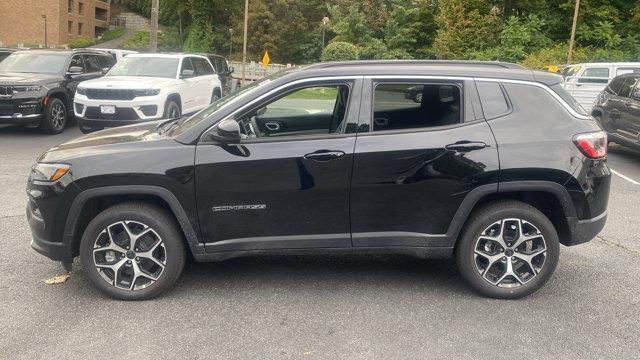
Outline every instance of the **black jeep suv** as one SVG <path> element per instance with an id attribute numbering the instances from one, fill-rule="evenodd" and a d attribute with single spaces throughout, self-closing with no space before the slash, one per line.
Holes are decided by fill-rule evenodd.
<path id="1" fill-rule="evenodd" d="M 600 121 L 602 126 L 609 136 L 609 140 L 631 148 L 640 149 L 640 73 L 631 73 L 618 76 L 612 80 L 600 95 L 596 99 L 592 112 L 593 116 Z"/>
<path id="2" fill-rule="evenodd" d="M 73 115 L 73 97 L 78 83 L 85 80 L 99 77 L 114 64 L 113 58 L 106 53 L 89 50 L 76 51 L 72 50 L 24 50 L 12 54 L 0 63 L 0 124 L 18 124 L 28 126 L 39 126 L 45 133 L 56 134 L 62 132 L 67 124 L 69 116 Z"/>
<path id="3" fill-rule="evenodd" d="M 606 161 L 606 133 L 561 88 L 562 77 L 550 73 L 534 72 L 506 63 L 374 61 L 368 62 L 324 63 L 291 70 L 263 79 L 227 96 L 192 117 L 139 124 L 94 133 L 60 145 L 42 154 L 34 165 L 28 181 L 28 218 L 33 234 L 32 248 L 52 259 L 63 262 L 68 269 L 75 256 L 79 256 L 86 275 L 102 291 L 119 299 L 144 299 L 159 295 L 177 280 L 189 255 L 197 261 L 218 261 L 234 257 L 267 253 L 350 252 L 396 252 L 424 258 L 445 258 L 455 254 L 462 276 L 480 293 L 495 298 L 518 298 L 534 292 L 550 278 L 557 264 L 560 244 L 571 246 L 591 240 L 605 225 L 611 174 Z M 423 89 L 420 103 L 405 96 L 417 86 Z"/>

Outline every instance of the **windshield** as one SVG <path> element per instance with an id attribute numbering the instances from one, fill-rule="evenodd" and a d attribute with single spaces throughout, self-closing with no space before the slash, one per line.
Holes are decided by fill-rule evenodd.
<path id="1" fill-rule="evenodd" d="M 287 74 L 292 71 L 296 70 L 296 68 L 290 68 L 292 69 L 283 70 L 254 82 L 247 85 L 215 102 L 205 109 L 190 117 L 181 119 L 179 123 L 177 123 L 171 133 L 171 135 L 179 135 L 201 121 L 209 117 L 214 113 L 223 107 L 231 103 L 252 93 L 257 89 L 267 84 L 273 80 Z"/>
<path id="2" fill-rule="evenodd" d="M 0 72 L 34 73 L 57 74 L 63 73 L 67 57 L 65 54 L 54 54 L 32 53 L 26 51 L 12 54 L 0 63 Z"/>
<path id="3" fill-rule="evenodd" d="M 143 57 L 134 57 L 128 56 L 123 58 L 113 66 L 106 76 L 136 76 L 151 77 L 176 78 L 177 71 L 178 67 L 179 59 L 175 58 Z"/>

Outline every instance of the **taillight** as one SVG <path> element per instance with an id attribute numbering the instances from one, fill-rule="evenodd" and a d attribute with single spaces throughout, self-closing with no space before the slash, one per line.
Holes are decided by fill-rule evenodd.
<path id="1" fill-rule="evenodd" d="M 576 145 L 581 151 L 586 156 L 593 159 L 597 159 L 605 157 L 607 153 L 607 136 L 606 132 L 602 131 L 578 134 L 574 136 L 573 140 Z"/>

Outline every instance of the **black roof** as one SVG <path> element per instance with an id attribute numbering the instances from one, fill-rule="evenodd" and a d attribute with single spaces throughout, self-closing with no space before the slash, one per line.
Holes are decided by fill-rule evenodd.
<path id="1" fill-rule="evenodd" d="M 329 62 L 300 67 L 300 73 L 304 73 L 307 78 L 312 72 L 314 76 L 351 76 L 355 75 L 368 76 L 393 75 L 408 76 L 412 75 L 421 76 L 438 76 L 491 78 L 515 80 L 532 81 L 553 85 L 564 81 L 560 75 L 546 72 L 529 70 L 517 64 L 500 62 L 472 61 L 409 60 L 373 60 L 365 61 Z"/>
<path id="2" fill-rule="evenodd" d="M 109 55 L 104 51 L 102 51 L 89 48 L 79 48 L 77 49 L 25 49 L 20 51 L 22 51 L 43 54 L 64 54 L 85 53 L 94 53 L 98 54 Z"/>

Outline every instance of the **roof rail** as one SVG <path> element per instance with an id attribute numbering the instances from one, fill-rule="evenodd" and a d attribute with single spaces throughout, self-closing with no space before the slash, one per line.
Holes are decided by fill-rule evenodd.
<path id="1" fill-rule="evenodd" d="M 476 61 L 454 60 L 360 60 L 356 61 L 323 62 L 310 65 L 306 68 L 325 68 L 350 66 L 383 65 L 430 65 L 434 66 L 443 65 L 460 65 L 484 67 L 496 67 L 508 69 L 525 69 L 523 66 L 513 63 L 494 61 Z"/>

